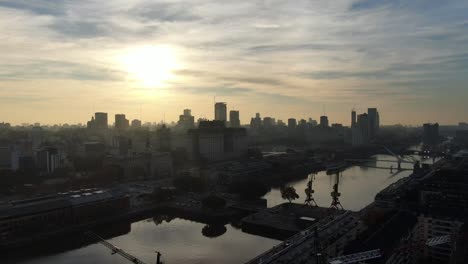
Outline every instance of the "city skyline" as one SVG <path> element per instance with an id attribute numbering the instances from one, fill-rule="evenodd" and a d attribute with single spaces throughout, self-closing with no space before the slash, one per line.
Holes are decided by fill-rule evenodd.
<path id="1" fill-rule="evenodd" d="M 50 126 L 59 125 L 80 125 L 84 126 L 91 121 L 97 122 L 96 117 L 102 114 L 106 115 L 107 126 L 115 126 L 115 121 L 114 117 L 121 116 L 126 117 L 129 124 L 134 121 L 140 122 L 143 124 L 172 124 L 177 125 L 180 120 L 181 115 L 175 120 L 148 120 L 140 119 L 141 113 L 136 116 L 130 116 L 126 113 L 118 112 L 112 113 L 104 111 L 90 113 L 91 117 L 82 122 L 48 123 L 42 123 L 36 120 L 35 121 L 16 123 L 7 122 L 6 120 L 0 120 L 0 123 L 9 124 L 13 126 L 32 125 Z M 236 112 L 238 120 L 242 120 L 239 125 L 251 125 L 251 119 L 258 116 L 262 122 L 266 119 L 273 119 L 275 123 L 286 122 L 286 126 L 289 119 L 294 119 L 297 123 L 301 120 L 305 121 L 308 123 L 315 122 L 317 126 L 323 117 L 328 127 L 334 124 L 338 124 L 347 127 L 352 127 L 353 118 L 347 120 L 343 120 L 343 122 L 339 122 L 328 115 L 312 116 L 295 116 L 282 119 L 275 116 L 256 112 L 254 116 L 251 116 L 240 118 L 242 112 L 234 109 L 229 109 L 227 102 L 216 102 L 214 108 L 216 113 L 216 105 L 219 103 L 224 104 L 228 112 L 232 112 Z M 389 123 L 379 123 L 384 126 L 401 125 L 406 125 L 410 127 L 421 127 L 425 124 L 430 123 L 437 123 L 443 125 L 456 126 L 460 126 L 460 124 L 467 124 L 463 121 L 451 124 L 446 124 L 436 121 L 434 122 L 423 122 L 415 124 Z M 183 109 L 184 115 L 187 114 L 193 118 L 197 122 L 200 120 L 217 120 L 215 114 L 212 113 L 211 117 L 192 115 L 192 109 L 188 108 Z M 361 110 L 365 113 L 371 109 L 378 109 L 373 107 L 363 109 Z M 226 112 L 226 122 L 231 122 L 231 113 L 229 117 L 228 117 Z M 356 108 L 352 108 L 348 114 L 356 113 Z"/>
<path id="2" fill-rule="evenodd" d="M 172 1 L 114 1 L 107 3 L 92 1 L 45 1 L 0 1 L 0 34 L 5 40 L 0 42 L 2 65 L 0 69 L 0 111 L 3 121 L 15 124 L 39 122 L 45 124 L 72 123 L 86 123 L 93 112 L 121 113 L 145 121 L 177 121 L 181 110 L 189 107 L 195 116 L 211 119 L 213 114 L 212 99 L 228 102 L 228 110 L 239 110 L 241 123 L 245 124 L 258 112 L 284 121 L 291 117 L 317 119 L 324 114 L 330 117 L 331 122 L 347 124 L 351 108 L 363 113 L 368 107 L 377 107 L 383 114 L 382 125 L 398 124 L 419 125 L 423 123 L 455 124 L 468 121 L 467 57 L 466 49 L 468 45 L 466 16 L 468 4 L 463 1 L 438 2 L 362 1 L 344 1 L 326 2 L 296 1 L 292 3 L 277 1 L 233 2 L 195 0 L 189 3 Z"/>

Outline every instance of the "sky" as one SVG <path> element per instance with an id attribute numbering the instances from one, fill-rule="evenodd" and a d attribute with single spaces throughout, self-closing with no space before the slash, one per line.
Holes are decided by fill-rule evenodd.
<path id="1" fill-rule="evenodd" d="M 246 1 L 214 0 L 166 1 L 133 0 L 93 1 L 87 0 L 0 0 L 0 121 L 16 124 L 25 122 L 58 123 L 86 123 L 94 112 L 125 113 L 128 119 L 141 119 L 145 122 L 176 121 L 184 108 L 190 108 L 196 118 L 214 118 L 213 104 L 214 100 L 227 102 L 228 110 L 239 110 L 242 123 L 248 123 L 255 113 L 285 120 L 290 117 L 319 119 L 322 114 L 328 115 L 331 123 L 350 124 L 350 111 L 365 112 L 368 107 L 378 107 L 382 124 L 399 124 L 418 125 L 428 121 L 449 124 L 468 121 L 468 1 L 415 0 L 411 1 L 372 0 L 294 0 L 252 0 Z"/>

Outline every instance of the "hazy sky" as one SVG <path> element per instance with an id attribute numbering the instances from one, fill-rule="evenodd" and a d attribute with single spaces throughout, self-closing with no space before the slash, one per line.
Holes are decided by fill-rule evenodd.
<path id="1" fill-rule="evenodd" d="M 229 109 L 239 109 L 243 124 L 256 112 L 283 120 L 289 117 L 318 119 L 325 111 L 331 122 L 349 123 L 350 110 L 354 107 L 361 113 L 368 107 L 378 107 L 384 124 L 417 124 L 434 120 L 444 124 L 468 120 L 468 1 L 414 0 L 341 1 L 283 0 L 244 1 L 218 0 L 162 1 L 134 0 L 91 1 L 83 0 L 0 0 L 0 122 L 85 123 L 96 110 L 110 113 L 126 113 L 130 119 L 141 117 L 144 121 L 176 120 L 184 108 L 190 108 L 196 117 L 213 118 L 213 100 L 226 101 Z"/>

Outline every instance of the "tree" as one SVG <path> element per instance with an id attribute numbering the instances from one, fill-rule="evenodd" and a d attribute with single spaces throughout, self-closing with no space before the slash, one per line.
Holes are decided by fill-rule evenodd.
<path id="1" fill-rule="evenodd" d="M 282 198 L 288 200 L 290 204 L 291 203 L 293 199 L 294 200 L 299 198 L 299 196 L 296 191 L 294 187 L 290 186 L 286 186 L 281 189 L 281 194 Z"/>
<path id="2" fill-rule="evenodd" d="M 203 236 L 210 238 L 213 238 L 218 237 L 226 233 L 227 232 L 227 228 L 224 225 L 220 224 L 213 224 L 215 225 L 210 224 L 203 227 L 202 232 Z"/>
<path id="3" fill-rule="evenodd" d="M 224 208 L 225 204 L 226 206 L 226 202 L 223 198 L 213 195 L 209 195 L 209 196 L 202 200 L 202 202 L 203 206 L 211 209 L 216 211 L 217 210 Z"/>

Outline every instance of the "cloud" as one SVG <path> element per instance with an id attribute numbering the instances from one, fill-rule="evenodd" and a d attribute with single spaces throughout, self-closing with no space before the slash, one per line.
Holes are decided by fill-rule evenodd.
<path id="1" fill-rule="evenodd" d="M 431 0 L 426 1 L 377 0 L 314 1 L 300 0 L 289 2 L 276 0 L 262 1 L 195 0 L 191 1 L 151 1 L 147 0 L 83 1 L 24 0 L 0 1 L 0 59 L 4 62 L 0 67 L 0 84 L 6 80 L 69 80 L 94 85 L 98 80 L 103 86 L 95 87 L 104 94 L 126 97 L 140 87 L 135 83 L 128 84 L 124 66 L 119 64 L 118 57 L 127 49 L 144 45 L 165 45 L 174 47 L 180 67 L 173 71 L 175 78 L 167 82 L 174 97 L 188 95 L 219 95 L 240 99 L 254 98 L 264 105 L 281 103 L 285 107 L 304 106 L 297 115 L 313 110 L 317 102 L 361 101 L 365 95 L 370 103 L 384 103 L 405 97 L 410 98 L 416 106 L 425 104 L 422 95 L 412 96 L 424 89 L 426 98 L 440 96 L 443 92 L 439 87 L 452 90 L 454 98 L 461 95 L 467 83 L 468 55 L 465 50 L 468 45 L 468 2 L 460 0 L 447 2 Z M 269 106 L 272 116 L 281 110 Z M 114 81 L 119 84 L 118 88 L 113 88 Z"/>
<path id="2" fill-rule="evenodd" d="M 174 92 L 177 92 L 193 94 L 199 94 L 217 96 L 235 96 L 248 94 L 254 91 L 255 90 L 250 89 L 250 88 L 238 87 L 231 87 L 227 86 L 223 87 L 216 87 L 202 86 L 198 87 L 192 86 L 177 86 L 179 87 L 175 87 L 171 90 Z"/>
<path id="3" fill-rule="evenodd" d="M 187 3 L 179 2 L 172 3 L 166 2 L 146 2 L 136 6 L 129 12 L 133 15 L 138 19 L 146 21 L 174 22 L 189 21 L 193 21 L 201 18 L 191 12 L 193 10 L 193 6 Z"/>
<path id="4" fill-rule="evenodd" d="M 12 1 L 6 0 L 0 0 L 0 7 L 16 9 L 27 11 L 35 14 L 42 15 L 53 15 L 55 16 L 60 15 L 64 15 L 65 13 L 66 6 L 69 1 L 67 0 L 36 0 L 32 1 L 24 0 L 16 0 Z"/>
<path id="5" fill-rule="evenodd" d="M 0 66 L 0 78 L 4 79 L 23 80 L 46 79 L 64 79 L 77 80 L 100 81 L 112 81 L 121 80 L 125 77 L 123 73 L 114 70 L 83 64 L 59 61 L 55 61 L 39 60 L 41 61 L 36 61 L 25 64 L 11 64 L 5 63 Z"/>

